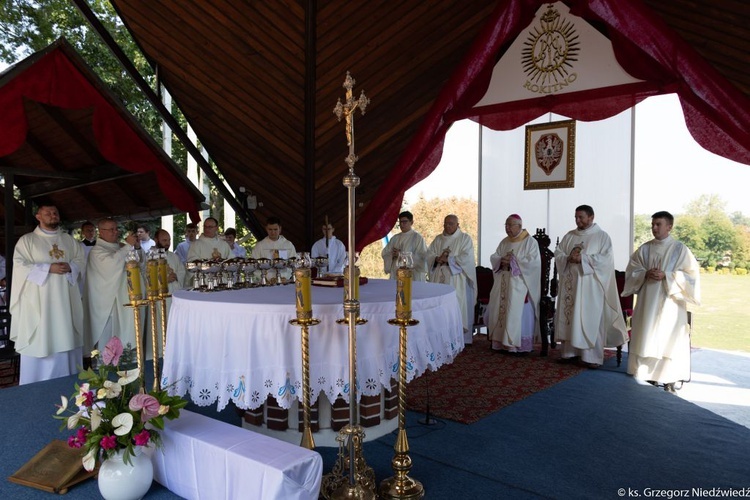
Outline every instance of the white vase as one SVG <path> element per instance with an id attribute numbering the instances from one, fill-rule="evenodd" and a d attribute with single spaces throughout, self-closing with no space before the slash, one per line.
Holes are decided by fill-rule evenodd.
<path id="1" fill-rule="evenodd" d="M 137 447 L 135 456 L 130 457 L 131 463 L 127 464 L 123 462 L 123 450 L 119 451 L 110 458 L 103 461 L 100 467 L 98 475 L 98 485 L 100 493 L 105 500 L 139 500 L 148 492 L 153 480 L 153 466 L 150 454 L 142 452 L 142 448 Z"/>

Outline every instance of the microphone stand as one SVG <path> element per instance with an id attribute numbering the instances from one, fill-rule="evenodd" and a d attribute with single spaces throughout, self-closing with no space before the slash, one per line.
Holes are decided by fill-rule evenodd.
<path id="1" fill-rule="evenodd" d="M 429 426 L 436 424 L 437 422 L 435 419 L 431 418 L 430 411 L 429 383 L 429 378 L 427 377 L 427 373 L 425 373 L 426 397 L 426 402 L 425 415 L 423 419 L 418 420 L 418 424 Z"/>

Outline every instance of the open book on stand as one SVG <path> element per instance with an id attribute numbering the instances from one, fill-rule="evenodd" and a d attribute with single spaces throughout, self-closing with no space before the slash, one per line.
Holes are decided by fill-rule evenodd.
<path id="1" fill-rule="evenodd" d="M 335 275 L 331 276 L 325 276 L 312 279 L 312 285 L 317 286 L 344 287 L 344 277 L 339 275 Z M 368 277 L 360 277 L 359 280 L 360 285 L 366 284 L 368 281 Z"/>

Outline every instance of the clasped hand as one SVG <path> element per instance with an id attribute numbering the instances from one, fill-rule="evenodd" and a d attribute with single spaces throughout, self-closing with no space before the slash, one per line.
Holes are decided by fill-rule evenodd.
<path id="1" fill-rule="evenodd" d="M 49 273 L 56 274 L 66 274 L 71 272 L 70 264 L 62 262 L 52 263 L 49 269 Z"/>
<path id="2" fill-rule="evenodd" d="M 511 253 L 507 253 L 501 258 L 500 263 L 500 268 L 503 270 L 507 270 L 510 268 L 510 264 L 512 256 L 512 254 Z"/>
<path id="3" fill-rule="evenodd" d="M 655 281 L 660 281 L 664 279 L 666 274 L 662 271 L 656 268 L 652 268 L 647 271 L 647 279 Z"/>
<path id="4" fill-rule="evenodd" d="M 568 259 L 567 259 L 569 263 L 581 263 L 581 254 L 580 250 L 576 249 L 574 249 L 574 251 L 569 255 Z"/>

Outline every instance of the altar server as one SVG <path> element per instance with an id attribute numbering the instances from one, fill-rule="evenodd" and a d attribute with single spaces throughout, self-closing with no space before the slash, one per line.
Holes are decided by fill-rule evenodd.
<path id="1" fill-rule="evenodd" d="M 292 257 L 296 257 L 296 251 L 294 246 L 291 242 L 281 235 L 282 229 L 281 221 L 278 217 L 272 216 L 267 219 L 265 227 L 268 236 L 256 244 L 252 251 L 252 257 L 256 259 L 262 258 L 275 259 L 273 258 L 287 259 Z M 291 276 L 291 271 L 287 269 L 281 271 L 282 278 L 289 279 Z M 268 277 L 276 277 L 276 270 L 273 269 L 268 272 Z"/>
<path id="2" fill-rule="evenodd" d="M 323 271 L 333 274 L 342 274 L 344 266 L 346 261 L 347 255 L 346 249 L 343 243 L 334 236 L 334 226 L 329 222 L 326 216 L 326 220 L 322 226 L 323 238 L 316 241 L 311 250 L 311 257 L 327 257 L 328 261 L 327 268 Z"/>
<path id="3" fill-rule="evenodd" d="M 632 319 L 632 332 L 628 358 L 628 373 L 639 379 L 663 385 L 667 391 L 674 391 L 674 382 L 690 380 L 690 341 L 687 314 L 687 304 L 700 305 L 700 268 L 690 249 L 670 236 L 674 219 L 668 211 L 653 213 L 651 226 L 654 239 L 642 245 L 631 257 L 626 270 L 626 279 L 622 296 L 637 294 L 637 299 Z"/>
<path id="4" fill-rule="evenodd" d="M 413 271 L 413 281 L 426 281 L 427 273 L 427 263 L 426 259 L 427 247 L 422 235 L 413 229 L 413 214 L 408 211 L 404 211 L 399 214 L 399 225 L 401 232 L 391 237 L 381 254 L 384 264 L 384 272 L 389 274 L 390 279 L 395 280 L 398 267 L 398 257 L 401 252 L 411 252 L 414 264 Z"/>

